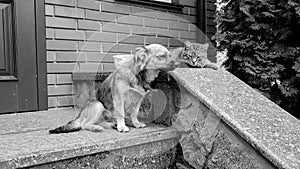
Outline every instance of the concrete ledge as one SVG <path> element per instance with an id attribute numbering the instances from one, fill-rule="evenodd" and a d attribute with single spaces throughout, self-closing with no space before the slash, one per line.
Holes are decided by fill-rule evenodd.
<path id="1" fill-rule="evenodd" d="M 56 127 L 65 123 L 77 115 L 71 108 L 66 109 L 54 109 L 47 111 L 18 114 L 1 115 L 0 122 L 0 169 L 25 167 L 48 163 L 66 159 L 119 149 L 165 140 L 177 139 L 179 135 L 175 129 L 152 125 L 142 129 L 134 129 L 133 127 L 129 133 L 120 133 L 110 129 L 98 133 L 86 131 L 81 131 L 72 133 L 53 135 L 48 134 L 48 129 Z"/>
<path id="2" fill-rule="evenodd" d="M 225 70 L 220 70 L 216 71 L 208 69 L 177 69 L 170 73 L 182 87 L 186 89 L 204 104 L 246 141 L 251 145 L 259 152 L 279 168 L 292 169 L 300 169 L 300 121 L 289 114 L 274 103 Z"/>

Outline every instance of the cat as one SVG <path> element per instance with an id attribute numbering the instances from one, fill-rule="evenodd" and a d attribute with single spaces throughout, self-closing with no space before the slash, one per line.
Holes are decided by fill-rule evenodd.
<path id="1" fill-rule="evenodd" d="M 192 43 L 188 41 L 185 41 L 184 43 L 184 47 L 181 47 L 173 49 L 170 50 L 171 54 L 171 55 L 179 57 L 178 58 L 181 63 L 180 67 L 197 68 L 210 68 L 218 71 L 219 67 L 217 64 L 211 62 L 207 57 L 207 53 L 209 45 L 208 43 L 202 44 L 196 43 Z"/>

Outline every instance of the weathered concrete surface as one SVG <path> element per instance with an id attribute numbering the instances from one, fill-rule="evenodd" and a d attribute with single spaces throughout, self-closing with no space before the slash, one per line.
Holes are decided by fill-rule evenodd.
<path id="1" fill-rule="evenodd" d="M 116 169 L 114 168 L 123 169 L 159 169 L 166 168 L 174 163 L 175 157 L 174 155 L 176 150 L 175 146 L 178 141 L 173 139 L 171 140 L 163 140 L 159 142 L 154 142 L 147 144 L 129 147 L 116 150 L 102 152 L 86 156 L 81 156 L 70 159 L 40 165 L 36 166 L 30 167 L 31 169 L 48 168 L 62 168 L 79 169 L 83 168 L 98 169 Z"/>
<path id="2" fill-rule="evenodd" d="M 0 169 L 31 166 L 66 159 L 82 156 L 134 146 L 167 140 L 176 141 L 179 135 L 175 129 L 158 126 L 151 126 L 141 129 L 134 129 L 133 127 L 129 133 L 120 133 L 112 129 L 108 129 L 98 133 L 86 131 L 82 131 L 71 133 L 52 135 L 48 134 L 48 129 L 56 127 L 65 123 L 76 116 L 76 113 L 70 109 L 56 109 L 48 111 L 22 114 L 1 115 L 1 123 L 0 129 L 1 133 L 0 138 Z M 174 145 L 167 143 L 170 145 L 169 149 L 174 147 Z"/>
<path id="3" fill-rule="evenodd" d="M 269 100 L 253 89 L 231 74 L 224 70 L 220 70 L 216 71 L 208 69 L 177 69 L 170 73 L 176 80 L 182 86 L 198 100 L 202 103 L 235 132 L 244 139 L 260 153 L 274 164 L 277 168 L 294 169 L 300 169 L 300 121 L 293 117 L 274 103 Z M 226 145 L 228 142 L 226 138 L 222 136 L 215 137 L 221 145 Z M 211 159 L 226 160 L 231 161 L 225 153 L 214 157 Z M 208 162 L 205 163 L 208 164 L 213 168 L 218 168 L 218 166 Z M 227 151 L 231 153 L 234 149 L 228 148 Z M 197 132 L 203 134 L 204 130 Z M 248 155 L 243 155 L 241 156 L 245 157 Z"/>
<path id="4" fill-rule="evenodd" d="M 42 130 L 46 130 L 52 128 L 59 126 L 57 125 L 65 124 L 72 119 L 76 117 L 78 112 L 75 112 L 74 109 L 70 108 L 61 108 L 59 109 L 52 109 L 45 111 L 34 112 L 18 113 L 3 115 L 0 116 L 0 135 L 7 134 L 22 133 L 26 132 Z"/>

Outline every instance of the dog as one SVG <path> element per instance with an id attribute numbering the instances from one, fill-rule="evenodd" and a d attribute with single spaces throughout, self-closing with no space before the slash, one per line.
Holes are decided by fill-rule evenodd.
<path id="1" fill-rule="evenodd" d="M 163 46 L 158 44 L 151 44 L 146 46 L 137 48 L 135 54 L 125 59 L 117 66 L 115 71 L 104 80 L 104 82 L 99 84 L 96 91 L 96 96 L 97 100 L 89 101 L 86 107 L 82 109 L 77 118 L 76 118 L 64 126 L 59 127 L 53 130 L 49 130 L 50 133 L 63 133 L 77 131 L 83 129 L 93 131 L 101 131 L 105 128 L 111 128 L 115 126 L 119 132 L 128 132 L 129 130 L 125 123 L 125 117 L 128 113 L 130 115 L 132 125 L 136 128 L 146 127 L 146 125 L 138 120 L 137 116 L 138 116 L 140 106 L 143 99 L 151 90 L 150 84 L 158 75 L 160 71 L 170 71 L 175 69 L 179 64 L 174 57 L 171 57 L 169 50 Z"/>

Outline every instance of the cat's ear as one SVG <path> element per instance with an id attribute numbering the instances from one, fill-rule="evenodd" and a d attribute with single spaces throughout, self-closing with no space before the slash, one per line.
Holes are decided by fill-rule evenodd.
<path id="1" fill-rule="evenodd" d="M 190 48 L 191 47 L 191 43 L 189 41 L 185 41 L 184 44 L 184 45 L 186 48 Z"/>

